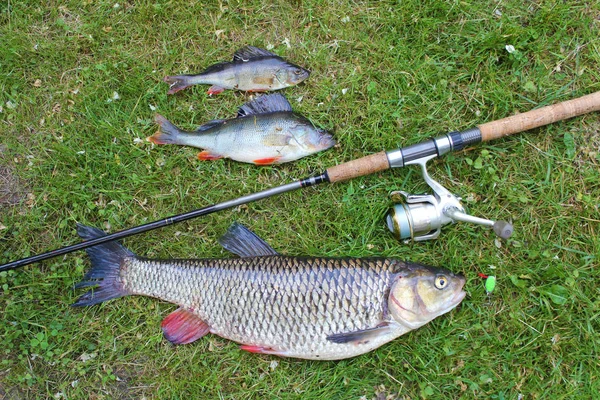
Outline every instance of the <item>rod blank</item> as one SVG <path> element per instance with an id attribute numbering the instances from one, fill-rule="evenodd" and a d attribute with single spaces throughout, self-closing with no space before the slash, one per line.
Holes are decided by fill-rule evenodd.
<path id="1" fill-rule="evenodd" d="M 402 152 L 403 148 L 389 152 L 380 152 L 328 168 L 325 173 L 273 188 L 185 213 L 163 219 L 76 244 L 8 263 L 0 266 L 0 271 L 6 271 L 110 241 L 116 240 L 152 230 L 247 203 L 286 192 L 327 182 L 331 183 L 338 182 L 382 171 L 390 168 L 389 154 L 393 153 Z M 537 109 L 480 125 L 478 126 L 482 141 L 487 141 L 510 135 L 594 111 L 600 111 L 600 91 L 582 97 Z M 408 146 L 414 147 L 419 145 Z"/>
<path id="2" fill-rule="evenodd" d="M 244 196 L 239 198 L 212 205 L 199 209 L 124 230 L 86 241 L 8 263 L 0 266 L 0 272 L 18 268 L 37 262 L 87 248 L 96 245 L 111 241 L 118 240 L 141 233 L 156 229 L 194 218 L 202 216 L 272 196 L 305 187 L 315 185 L 325 181 L 324 176 L 318 176 L 297 181 L 280 186 Z"/>

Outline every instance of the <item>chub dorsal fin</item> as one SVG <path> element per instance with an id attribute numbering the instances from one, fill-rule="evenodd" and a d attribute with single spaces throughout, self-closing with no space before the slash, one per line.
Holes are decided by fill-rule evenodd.
<path id="1" fill-rule="evenodd" d="M 292 112 L 292 108 L 291 105 L 284 95 L 278 93 L 260 96 L 249 102 L 241 106 L 238 110 L 237 117 L 242 117 L 244 116 L 262 114 L 276 112 Z"/>
<path id="2" fill-rule="evenodd" d="M 219 239 L 219 243 L 227 250 L 241 257 L 252 257 L 278 255 L 278 253 L 254 233 L 244 226 L 238 223 L 233 223 L 226 233 Z"/>
<path id="3" fill-rule="evenodd" d="M 275 54 L 264 49 L 259 48 L 252 46 L 246 46 L 234 52 L 233 61 L 237 61 L 246 62 L 252 59 L 262 57 L 280 57 Z"/>

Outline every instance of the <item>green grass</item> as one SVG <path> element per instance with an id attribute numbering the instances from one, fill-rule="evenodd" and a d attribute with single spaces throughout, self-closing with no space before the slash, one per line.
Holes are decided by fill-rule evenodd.
<path id="1" fill-rule="evenodd" d="M 358 1 L 228 2 L 15 2 L 0 3 L 0 262 L 6 262 L 77 242 L 75 221 L 115 231 L 281 184 L 364 155 L 413 143 L 443 132 L 466 128 L 533 108 L 600 90 L 600 6 L 593 2 Z M 379 173 L 344 183 L 290 193 L 125 240 L 131 250 L 149 257 L 231 257 L 216 242 L 233 220 L 243 222 L 283 254 L 334 256 L 389 256 L 446 267 L 466 275 L 468 296 L 455 311 L 368 354 L 339 362 L 316 362 L 243 354 L 234 343 L 211 335 L 188 346 L 172 347 L 161 337 L 160 322 L 175 306 L 147 298 L 131 297 L 84 309 L 69 307 L 79 293 L 72 288 L 89 265 L 82 251 L 0 275 L 0 398 L 210 398 L 239 399 L 284 398 L 328 399 L 439 398 L 598 398 L 600 389 L 599 345 L 600 166 L 600 114 L 594 113 L 468 149 L 431 163 L 430 173 L 463 198 L 473 215 L 514 221 L 514 237 L 497 248 L 491 231 L 464 223 L 446 228 L 437 241 L 409 245 L 395 242 L 381 221 L 389 205 L 388 192 L 399 189 L 419 193 L 427 189 L 415 167 Z M 296 110 L 333 132 L 340 146 L 291 164 L 262 168 L 230 161 L 198 162 L 195 149 L 134 142 L 155 132 L 152 118 L 156 111 L 187 128 L 215 118 L 231 117 L 247 96 L 230 91 L 209 99 L 202 86 L 168 97 L 163 75 L 198 71 L 215 62 L 229 59 L 237 48 L 247 44 L 266 47 L 313 71 L 307 83 L 284 91 Z M 497 291 L 487 296 L 477 272 L 496 274 Z"/>

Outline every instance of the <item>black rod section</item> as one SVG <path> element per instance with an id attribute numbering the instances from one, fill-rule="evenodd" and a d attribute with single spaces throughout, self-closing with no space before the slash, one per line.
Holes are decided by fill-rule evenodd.
<path id="1" fill-rule="evenodd" d="M 190 219 L 206 215 L 223 210 L 294 190 L 319 184 L 328 181 L 326 173 L 320 175 L 307 178 L 283 185 L 247 195 L 235 199 L 212 205 L 203 208 L 177 215 L 124 230 L 86 241 L 8 263 L 0 266 L 0 272 L 10 270 L 41 261 L 111 241 L 125 238 L 134 235 L 167 226 Z"/>

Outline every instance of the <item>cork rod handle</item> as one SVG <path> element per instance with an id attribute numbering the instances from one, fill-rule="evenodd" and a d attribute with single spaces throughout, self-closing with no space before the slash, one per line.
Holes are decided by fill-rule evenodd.
<path id="1" fill-rule="evenodd" d="M 390 168 L 389 162 L 385 151 L 380 152 L 354 160 L 338 165 L 331 167 L 327 169 L 327 175 L 331 183 L 343 181 L 357 177 L 371 174 L 372 173 L 385 170 Z"/>
<path id="2" fill-rule="evenodd" d="M 479 130 L 481 131 L 482 141 L 487 141 L 496 139 L 535 128 L 594 111 L 600 111 L 600 91 L 571 100 L 544 107 L 483 124 L 478 126 Z"/>

